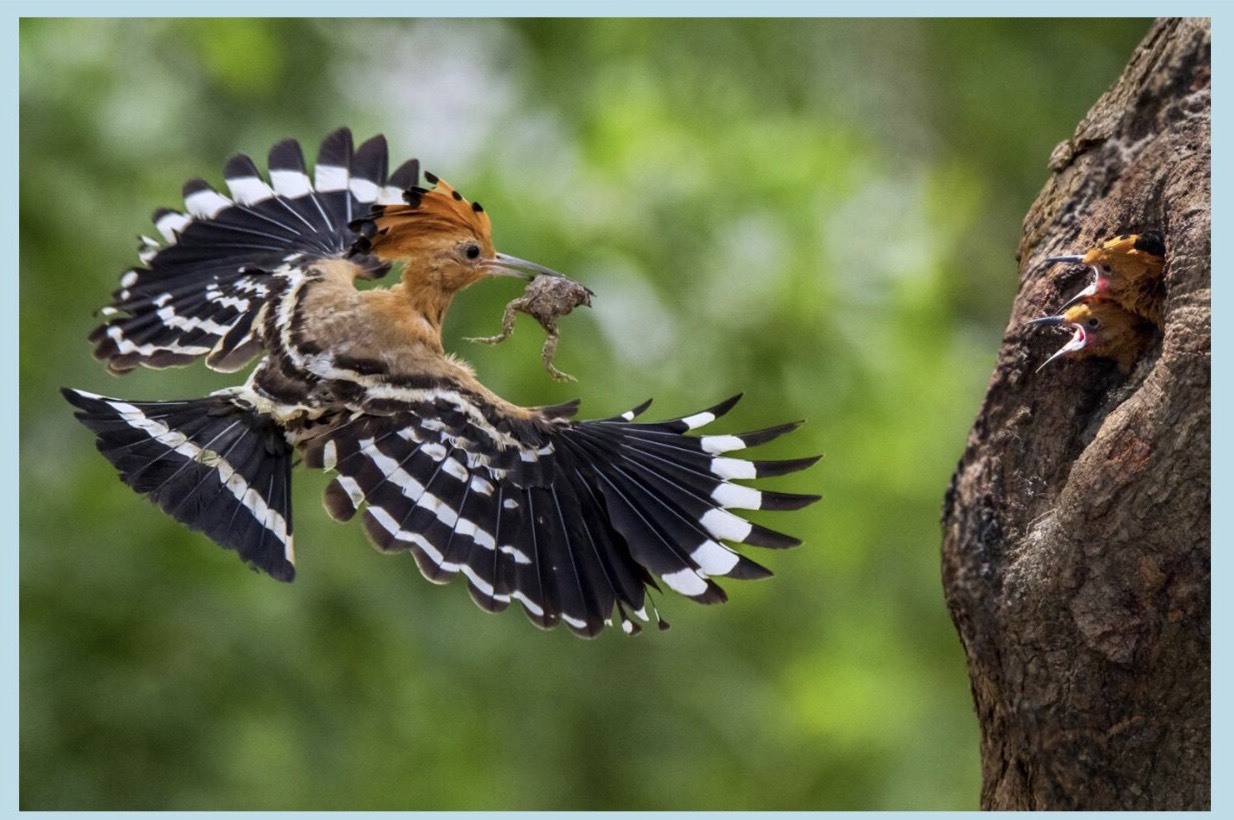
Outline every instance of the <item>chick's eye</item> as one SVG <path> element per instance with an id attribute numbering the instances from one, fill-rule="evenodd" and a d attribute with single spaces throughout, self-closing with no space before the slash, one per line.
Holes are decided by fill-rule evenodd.
<path id="1" fill-rule="evenodd" d="M 1100 321 L 1094 317 L 1087 320 L 1086 325 L 1092 329 L 1097 329 L 1100 325 Z"/>
<path id="2" fill-rule="evenodd" d="M 1107 273 L 1111 272 L 1112 270 L 1111 266 L 1109 264 L 1106 264 L 1102 265 L 1102 270 Z"/>
<path id="3" fill-rule="evenodd" d="M 463 252 L 466 258 L 470 260 L 474 260 L 478 258 L 481 252 L 479 246 L 475 243 L 466 245 L 463 249 Z"/>

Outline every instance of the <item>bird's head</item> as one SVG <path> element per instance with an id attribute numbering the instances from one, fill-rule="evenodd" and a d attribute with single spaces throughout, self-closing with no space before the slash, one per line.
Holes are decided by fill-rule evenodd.
<path id="1" fill-rule="evenodd" d="M 1064 328 L 1072 333 L 1071 340 L 1046 360 L 1038 369 L 1061 357 L 1080 358 L 1092 356 L 1114 359 L 1124 371 L 1128 370 L 1153 337 L 1153 327 L 1140 318 L 1124 310 L 1115 303 L 1106 301 L 1094 301 L 1074 305 L 1055 315 L 1031 320 L 1027 324 L 1031 326 L 1052 326 Z"/>
<path id="2" fill-rule="evenodd" d="M 384 261 L 404 261 L 403 279 L 407 286 L 431 289 L 447 297 L 487 276 L 517 276 L 528 279 L 540 274 L 563 276 L 555 271 L 525 260 L 497 252 L 493 246 L 491 222 L 487 213 L 478 202 L 470 202 L 445 181 L 425 171 L 425 180 L 432 188 L 413 186 L 404 191 L 404 204 L 374 205 L 370 214 L 348 225 L 358 235 L 351 249 L 354 254 L 371 254 Z"/>
<path id="3" fill-rule="evenodd" d="M 1073 297 L 1064 307 L 1070 307 L 1087 298 L 1097 296 L 1107 296 L 1114 297 L 1146 279 L 1160 277 L 1164 265 L 1165 249 L 1162 234 L 1154 229 L 1140 234 L 1122 234 L 1082 254 L 1047 257 L 1045 261 L 1050 264 L 1058 263 L 1081 264 L 1089 267 L 1092 272 L 1092 279 L 1089 285 Z"/>

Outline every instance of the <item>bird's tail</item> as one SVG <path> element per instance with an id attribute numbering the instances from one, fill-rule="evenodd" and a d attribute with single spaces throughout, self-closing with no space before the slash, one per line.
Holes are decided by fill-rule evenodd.
<path id="1" fill-rule="evenodd" d="M 188 527 L 200 531 L 225 548 L 235 550 L 247 564 L 279 580 L 292 581 L 294 576 L 290 482 L 293 451 L 276 422 L 236 395 L 219 394 L 197 400 L 154 402 L 124 401 L 64 387 L 64 397 L 77 408 L 77 418 L 97 436 L 97 447 L 119 471 L 121 480 Z"/>

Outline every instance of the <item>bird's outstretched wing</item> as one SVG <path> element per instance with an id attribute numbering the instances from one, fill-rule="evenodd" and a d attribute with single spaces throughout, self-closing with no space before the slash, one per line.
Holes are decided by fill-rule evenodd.
<path id="1" fill-rule="evenodd" d="M 97 448 L 119 470 L 121 480 L 186 526 L 201 531 L 225 549 L 235 550 L 247 564 L 282 581 L 291 581 L 295 575 L 292 533 L 291 472 L 294 451 L 281 430 L 269 417 L 259 414 L 237 392 L 187 401 L 131 402 L 66 388 L 62 394 L 77 409 L 77 418 L 95 434 Z"/>
<path id="2" fill-rule="evenodd" d="M 748 522 L 730 509 L 792 510 L 816 501 L 818 496 L 771 492 L 737 484 L 733 480 L 779 475 L 808 467 L 818 458 L 756 462 L 723 454 L 768 441 L 798 426 L 791 423 L 744 435 L 686 435 L 729 411 L 739 396 L 687 417 L 655 423 L 635 423 L 646 404 L 610 419 L 573 422 L 574 404 L 539 409 L 529 417 L 516 417 L 459 392 L 429 388 L 399 399 L 405 406 L 386 414 L 361 413 L 306 443 L 305 464 L 337 473 L 325 494 L 325 507 L 334 518 L 346 521 L 362 511 L 366 532 L 382 551 L 411 551 L 424 577 L 441 584 L 461 573 L 475 602 L 494 612 L 517 600 L 534 623 L 547 629 L 562 621 L 578 635 L 595 636 L 616 612 L 627 633 L 639 630 L 633 617 L 647 619 L 645 591 L 659 582 L 702 604 L 726 600 L 714 577 L 759 578 L 772 574 L 724 542 L 779 548 L 797 545 L 799 540 Z"/>
<path id="3" fill-rule="evenodd" d="M 238 154 L 226 163 L 224 174 L 230 197 L 217 191 L 200 178 L 188 181 L 183 188 L 185 212 L 158 209 L 152 217 L 162 242 L 142 236 L 141 265 L 125 273 L 110 305 L 101 309 L 106 321 L 91 334 L 97 359 L 105 360 L 110 371 L 121 374 L 139 365 L 157 368 L 187 364 L 204 355 L 211 368 L 230 372 L 243 366 L 260 348 L 260 322 L 256 319 L 270 292 L 270 273 L 287 264 L 345 255 L 355 237 L 347 225 L 377 203 L 401 202 L 401 191 L 418 183 L 419 163 L 412 159 L 387 176 L 387 143 L 380 134 L 354 149 L 351 132 L 346 127 L 327 136 L 321 145 L 313 176 L 309 176 L 300 145 L 294 140 L 281 141 L 270 150 L 268 183 L 248 156 Z M 377 277 L 389 268 L 373 260 L 356 271 Z"/>

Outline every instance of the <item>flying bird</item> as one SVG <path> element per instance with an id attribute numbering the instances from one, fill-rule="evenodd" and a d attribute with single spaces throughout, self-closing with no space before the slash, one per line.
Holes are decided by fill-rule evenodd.
<path id="1" fill-rule="evenodd" d="M 380 551 L 411 553 L 425 578 L 441 584 L 461 575 L 478 606 L 496 612 L 515 602 L 543 629 L 562 623 L 579 636 L 593 636 L 615 622 L 632 635 L 649 619 L 647 593 L 661 584 L 701 604 L 726 600 L 715 578 L 755 579 L 772 573 L 731 546 L 792 547 L 801 541 L 749 521 L 732 510 L 794 510 L 818 500 L 818 496 L 770 491 L 736 482 L 804 470 L 818 457 L 773 461 L 746 460 L 729 454 L 773 439 L 799 426 L 799 421 L 744 434 L 690 434 L 728 412 L 739 396 L 702 411 L 658 423 L 635 421 L 650 402 L 610 418 L 576 421 L 577 402 L 529 408 L 506 401 L 482 384 L 471 367 L 445 350 L 440 332 L 455 294 L 491 276 L 562 277 L 554 270 L 495 250 L 489 214 L 449 185 L 410 160 L 388 174 L 386 140 L 379 135 L 354 148 L 349 129 L 326 136 L 311 177 L 298 142 L 286 139 L 270 150 L 267 179 L 248 156 L 236 155 L 224 167 L 227 195 L 196 178 L 183 186 L 184 211 L 159 209 L 152 218 L 160 238 L 141 238 L 140 265 L 126 272 L 93 335 L 94 353 L 112 373 L 185 365 L 204 359 L 211 369 L 231 373 L 259 360 L 243 384 L 200 398 L 172 401 L 127 401 L 68 388 L 62 391 L 124 482 L 172 516 L 278 580 L 295 578 L 291 482 L 293 462 L 331 472 L 323 504 L 334 519 L 362 518 L 365 531 Z M 381 278 L 400 262 L 402 279 L 388 287 L 357 289 L 356 280 Z"/>

